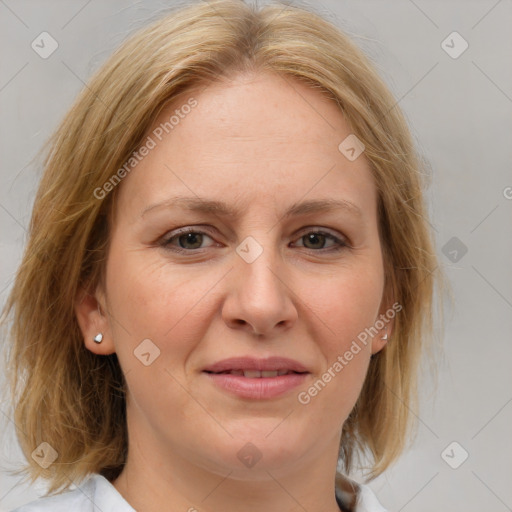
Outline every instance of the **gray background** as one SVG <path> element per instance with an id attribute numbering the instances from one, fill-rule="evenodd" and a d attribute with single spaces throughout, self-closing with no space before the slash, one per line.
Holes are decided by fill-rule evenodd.
<path id="1" fill-rule="evenodd" d="M 510 29 L 512 6 L 511 0 L 448 1 L 406 0 L 344 1 L 322 0 L 313 4 L 316 10 L 353 35 L 377 65 L 406 114 L 419 146 L 433 168 L 428 200 L 440 258 L 454 291 L 454 307 L 446 309 L 445 348 L 436 385 L 425 371 L 420 409 L 412 412 L 419 418 L 418 437 L 408 452 L 387 473 L 371 483 L 381 502 L 390 510 L 412 512 L 443 510 L 471 512 L 512 510 L 512 376 L 511 372 L 512 338 L 512 240 L 510 227 L 512 212 L 511 133 L 512 121 L 512 40 Z M 0 74 L 1 141 L 0 204 L 0 303 L 7 297 L 26 237 L 26 229 L 41 167 L 35 156 L 90 75 L 129 33 L 154 17 L 172 1 L 128 1 L 0 0 L 1 69 Z M 5 473 L 22 459 L 12 428 L 10 404 L 0 403 L 0 512 L 7 511 L 38 496 L 45 487 L 41 484 L 27 488 Z M 30 46 L 42 31 L 48 31 L 60 46 L 48 59 L 42 59 Z M 446 53 L 440 44 L 455 30 L 469 43 L 469 48 L 455 60 Z M 459 41 L 448 39 L 453 52 L 461 48 Z M 461 463 L 465 451 L 470 455 L 456 470 L 451 467 Z M 468 249 L 462 257 L 461 243 Z M 454 440 L 458 445 L 446 449 Z"/>

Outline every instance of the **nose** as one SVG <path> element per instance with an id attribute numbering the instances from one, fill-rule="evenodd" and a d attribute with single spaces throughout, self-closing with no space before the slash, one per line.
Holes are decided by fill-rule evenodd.
<path id="1" fill-rule="evenodd" d="M 280 334 L 291 328 L 298 318 L 298 313 L 295 305 L 296 297 L 292 289 L 292 285 L 283 269 L 283 263 L 276 252 L 266 247 L 257 259 L 249 263 L 235 254 L 236 262 L 231 275 L 229 290 L 222 308 L 222 316 L 225 322 L 230 328 L 244 331 L 252 335 L 257 335 L 265 338 L 270 338 Z"/>

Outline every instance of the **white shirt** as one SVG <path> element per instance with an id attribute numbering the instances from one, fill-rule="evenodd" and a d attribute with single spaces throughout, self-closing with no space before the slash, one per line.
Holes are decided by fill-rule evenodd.
<path id="1" fill-rule="evenodd" d="M 17 508 L 11 512 L 136 512 L 109 481 L 100 474 L 93 474 L 80 485 L 54 496 L 43 497 Z M 351 512 L 387 512 L 379 503 L 371 489 L 367 485 L 358 484 L 347 479 L 357 490 L 357 497 L 356 504 Z M 345 493 L 337 489 L 336 493 L 339 499 L 344 501 Z"/>

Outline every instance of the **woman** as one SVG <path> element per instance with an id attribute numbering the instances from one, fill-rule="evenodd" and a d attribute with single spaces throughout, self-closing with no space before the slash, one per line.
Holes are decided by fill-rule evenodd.
<path id="1" fill-rule="evenodd" d="M 176 10 L 128 39 L 88 84 L 54 135 L 36 201 L 26 251 L 5 313 L 12 316 L 11 378 L 19 442 L 27 457 L 29 478 L 47 478 L 51 495 L 16 510 L 129 510 L 364 511 L 384 511 L 369 487 L 349 479 L 350 469 L 367 461 L 370 479 L 380 474 L 398 457 L 405 444 L 420 352 L 431 331 L 433 291 L 437 265 L 422 195 L 422 172 L 404 120 L 394 100 L 364 56 L 337 28 L 306 10 L 276 4 L 257 10 L 235 0 L 215 0 Z"/>

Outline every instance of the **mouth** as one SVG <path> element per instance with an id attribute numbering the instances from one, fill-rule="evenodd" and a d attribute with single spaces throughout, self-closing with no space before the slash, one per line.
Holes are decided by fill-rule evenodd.
<path id="1" fill-rule="evenodd" d="M 247 357 L 226 359 L 209 366 L 202 371 L 218 389 L 232 396 L 248 399 L 259 400 L 265 400 L 278 397 L 287 393 L 302 384 L 310 373 L 305 366 L 298 362 L 287 358 L 273 357 L 265 359 L 258 359 Z"/>

